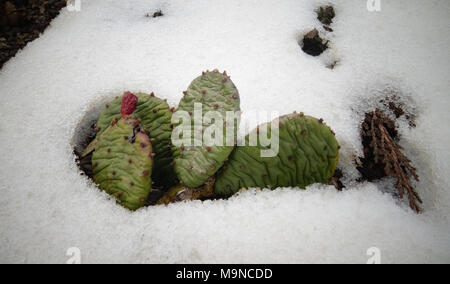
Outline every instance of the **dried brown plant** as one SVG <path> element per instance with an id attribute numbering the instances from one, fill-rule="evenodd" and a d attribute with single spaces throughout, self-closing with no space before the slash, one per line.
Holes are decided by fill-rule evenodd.
<path id="1" fill-rule="evenodd" d="M 364 152 L 363 164 L 365 164 L 368 172 L 372 171 L 373 179 L 379 178 L 383 176 L 389 176 L 397 179 L 396 186 L 400 198 L 404 198 L 405 192 L 408 196 L 410 207 L 417 213 L 421 213 L 421 207 L 418 205 L 423 202 L 416 190 L 411 184 L 411 178 L 419 182 L 419 178 L 416 172 L 416 168 L 411 165 L 411 161 L 402 153 L 403 149 L 396 140 L 397 134 L 394 121 L 390 119 L 380 110 L 376 109 L 375 111 L 367 113 L 361 129 L 361 136 L 363 140 Z M 384 171 L 381 174 L 380 170 Z"/>

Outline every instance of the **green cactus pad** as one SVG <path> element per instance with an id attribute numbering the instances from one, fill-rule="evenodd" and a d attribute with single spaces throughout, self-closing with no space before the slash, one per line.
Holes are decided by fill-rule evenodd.
<path id="1" fill-rule="evenodd" d="M 237 147 L 231 155 L 229 160 L 218 174 L 215 185 L 215 194 L 222 195 L 231 195 L 243 188 L 271 188 L 295 186 L 302 188 L 315 183 L 327 183 L 334 174 L 338 160 L 339 145 L 331 129 L 320 120 L 315 118 L 296 113 L 279 118 L 279 150 L 277 155 L 273 157 L 261 157 L 261 150 L 269 149 L 269 147 L 262 147 L 258 141 L 258 146 L 249 146 Z M 246 145 L 249 145 L 249 135 L 246 135 Z M 267 131 L 270 138 L 270 123 Z M 264 132 L 267 127 L 260 127 Z"/>
<path id="2" fill-rule="evenodd" d="M 127 119 L 114 120 L 111 124 L 99 137 L 92 157 L 93 177 L 94 182 L 103 190 L 114 196 L 121 205 L 131 210 L 135 210 L 145 205 L 148 196 L 151 188 L 151 176 L 153 159 L 152 156 L 152 146 L 150 140 L 146 134 L 139 129 L 139 123 L 136 119 L 126 118 Z"/>
<path id="3" fill-rule="evenodd" d="M 224 121 L 226 120 L 226 112 L 232 111 L 236 113 L 240 111 L 240 102 L 238 90 L 226 73 L 220 73 L 216 70 L 209 72 L 205 72 L 191 83 L 187 91 L 184 92 L 184 96 L 179 104 L 178 111 L 185 111 L 191 115 L 191 125 L 194 126 L 194 104 L 201 102 L 202 106 L 203 118 L 207 112 L 212 111 L 220 113 Z M 172 147 L 175 163 L 175 171 L 183 184 L 189 187 L 194 188 L 200 187 L 207 179 L 215 174 L 217 170 L 221 168 L 224 162 L 230 154 L 234 146 L 227 143 L 226 134 L 226 130 L 223 133 L 223 144 L 218 146 L 214 145 L 208 148 L 203 141 L 198 142 L 204 146 L 198 146 L 194 143 L 190 146 Z M 236 137 L 237 127 L 237 123 L 235 120 L 233 137 Z M 193 132 L 193 141 L 199 141 Z M 209 125 L 203 125 L 205 129 Z M 176 127 L 180 124 L 173 124 Z"/>
<path id="4" fill-rule="evenodd" d="M 177 183 L 177 178 L 172 166 L 173 160 L 173 156 L 170 146 L 171 132 L 172 134 L 171 124 L 172 112 L 166 101 L 160 99 L 151 94 L 139 93 L 135 94 L 138 98 L 137 108 L 132 115 L 134 118 L 139 119 L 147 134 L 151 138 L 153 149 L 155 156 L 152 178 L 155 182 L 155 186 L 170 187 Z M 98 131 L 97 135 L 101 135 L 108 127 L 114 119 L 121 117 L 120 112 L 122 96 L 116 98 L 107 104 L 105 109 L 100 116 L 96 125 Z"/>

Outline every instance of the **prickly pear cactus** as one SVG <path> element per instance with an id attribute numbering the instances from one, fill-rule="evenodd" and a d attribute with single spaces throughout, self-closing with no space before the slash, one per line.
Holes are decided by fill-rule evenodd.
<path id="1" fill-rule="evenodd" d="M 133 113 L 133 117 L 140 120 L 142 125 L 152 142 L 153 150 L 155 154 L 154 164 L 152 178 L 156 186 L 169 187 L 173 185 L 177 182 L 177 178 L 172 166 L 173 161 L 173 157 L 170 145 L 171 134 L 172 132 L 171 125 L 172 111 L 165 100 L 159 99 L 152 94 L 136 93 L 138 100 L 136 109 Z M 120 117 L 121 103 L 122 97 L 118 97 L 106 105 L 105 109 L 101 114 L 96 125 L 97 131 L 97 135 L 101 135 L 108 127 L 113 120 Z"/>
<path id="2" fill-rule="evenodd" d="M 93 180 L 101 189 L 114 196 L 120 204 L 129 209 L 134 210 L 144 206 L 151 188 L 151 176 L 153 159 L 151 142 L 147 135 L 141 129 L 137 120 L 130 118 L 124 118 L 120 119 L 115 119 L 111 124 L 99 137 L 92 158 Z"/>
<path id="3" fill-rule="evenodd" d="M 215 187 L 215 193 L 219 195 L 232 195 L 242 188 L 250 188 L 254 187 L 265 188 L 272 188 L 294 186 L 302 188 L 314 183 L 327 183 L 334 174 L 338 161 L 338 153 L 339 145 L 331 129 L 320 120 L 315 118 L 296 113 L 279 118 L 279 150 L 277 155 L 273 157 L 261 157 L 261 151 L 270 147 L 263 147 L 258 141 L 258 146 L 249 146 L 237 147 L 233 152 L 229 160 L 217 176 Z M 266 130 L 271 136 L 270 123 Z M 249 136 L 246 136 L 246 145 L 249 145 Z M 260 135 L 267 134 L 261 131 Z M 266 127 L 259 127 L 265 130 Z"/>
<path id="4" fill-rule="evenodd" d="M 175 171 L 183 184 L 189 187 L 194 188 L 199 187 L 220 168 L 228 157 L 234 147 L 234 143 L 230 143 L 226 136 L 226 131 L 223 131 L 223 141 L 222 145 L 215 144 L 211 146 L 207 146 L 202 139 L 202 130 L 198 130 L 198 125 L 204 129 L 210 126 L 202 120 L 207 112 L 212 111 L 218 112 L 226 123 L 226 112 L 232 111 L 236 113 L 240 111 L 240 103 L 239 94 L 237 89 L 226 72 L 220 74 L 217 70 L 204 72 L 191 83 L 179 104 L 178 111 L 183 111 L 191 116 L 191 126 L 193 126 L 192 141 L 192 145 L 172 146 L 174 156 L 175 166 Z M 199 122 L 195 120 L 195 104 L 201 104 L 203 117 Z M 228 131 L 233 131 L 233 137 L 235 137 L 237 129 L 237 123 L 235 119 L 233 129 Z M 175 128 L 181 125 L 174 123 Z M 196 136 L 200 133 L 200 139 Z"/>

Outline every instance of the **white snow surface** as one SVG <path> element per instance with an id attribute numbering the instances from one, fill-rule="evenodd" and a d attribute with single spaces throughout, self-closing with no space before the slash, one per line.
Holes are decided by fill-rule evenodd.
<path id="1" fill-rule="evenodd" d="M 368 261 L 367 248 L 380 248 L 382 263 L 450 263 L 450 207 L 449 94 L 450 1 L 381 0 L 381 12 L 368 12 L 365 0 L 320 1 L 276 0 L 190 0 L 152 1 L 84 0 L 80 12 L 69 12 L 65 8 L 40 38 L 30 43 L 4 66 L 0 73 L 0 263 L 64 263 L 70 258 L 66 254 L 68 247 L 80 248 L 82 263 L 364 263 Z M 339 166 L 345 173 L 346 190 L 339 192 L 329 186 L 313 185 L 304 191 L 294 188 L 270 190 L 251 190 L 222 201 L 199 201 L 144 208 L 132 213 L 122 208 L 79 173 L 73 152 L 75 130 L 87 111 L 106 99 L 126 91 L 153 91 L 175 107 L 190 82 L 205 69 L 227 70 L 241 93 L 241 110 L 270 110 L 285 114 L 295 110 L 324 119 L 334 130 L 342 147 Z M 406 121 L 398 122 L 403 144 L 422 180 L 415 184 L 424 201 L 424 214 L 417 215 L 410 210 L 408 204 L 393 197 L 392 181 L 360 183 L 352 160 L 361 153 L 359 126 L 364 112 L 377 106 L 379 98 L 397 92 L 416 116 L 417 128 L 408 128 Z M 298 42 L 305 33 L 315 27 L 324 33 L 314 11 L 320 4 L 333 3 L 337 15 L 332 26 L 334 33 L 326 33 L 332 47 L 319 57 L 312 57 L 302 52 Z M 158 18 L 144 17 L 160 8 L 166 15 Z M 338 64 L 333 71 L 325 66 L 337 58 Z"/>

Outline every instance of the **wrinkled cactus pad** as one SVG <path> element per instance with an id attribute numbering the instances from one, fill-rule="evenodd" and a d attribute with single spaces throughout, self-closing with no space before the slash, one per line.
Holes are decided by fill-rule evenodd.
<path id="1" fill-rule="evenodd" d="M 172 132 L 171 125 L 172 111 L 166 101 L 158 98 L 152 94 L 136 93 L 138 100 L 137 107 L 132 116 L 140 121 L 146 133 L 152 141 L 153 151 L 155 155 L 152 178 L 156 186 L 169 187 L 177 183 L 177 178 L 172 166 L 173 161 L 173 157 L 170 145 L 171 134 Z M 104 110 L 101 114 L 96 125 L 97 135 L 101 135 L 109 126 L 114 119 L 121 117 L 121 105 L 122 97 L 118 97 L 107 104 Z"/>
<path id="2" fill-rule="evenodd" d="M 277 155 L 273 157 L 261 157 L 261 150 L 271 148 L 261 146 L 258 141 L 258 146 L 250 146 L 236 147 L 229 160 L 217 175 L 215 186 L 215 193 L 219 195 L 231 195 L 243 188 L 271 188 L 295 186 L 302 188 L 315 183 L 327 183 L 334 174 L 338 161 L 339 145 L 332 130 L 321 120 L 301 114 L 295 114 L 279 117 L 279 150 Z M 269 138 L 271 133 L 270 127 L 259 127 L 267 130 Z M 247 134 L 246 141 L 248 146 L 249 137 Z"/>
<path id="3" fill-rule="evenodd" d="M 123 119 L 115 119 L 111 124 L 98 138 L 94 152 L 92 156 L 93 178 L 94 182 L 103 190 L 109 194 L 114 196 L 121 205 L 131 210 L 135 210 L 145 205 L 148 196 L 151 188 L 151 176 L 153 159 L 152 156 L 152 146 L 149 138 L 141 129 L 138 121 L 131 118 L 125 118 Z"/>
<path id="4" fill-rule="evenodd" d="M 204 129 L 211 125 L 200 122 L 200 123 L 194 121 L 194 104 L 201 104 L 203 118 L 207 112 L 214 111 L 219 113 L 225 123 L 226 119 L 226 112 L 233 111 L 240 117 L 240 100 L 238 91 L 228 75 L 225 72 L 220 74 L 217 70 L 205 72 L 191 83 L 179 104 L 178 111 L 183 111 L 191 116 L 191 125 L 193 130 L 192 137 L 192 143 L 189 147 L 185 145 L 172 147 L 175 163 L 175 171 L 183 184 L 189 187 L 194 188 L 200 187 L 207 179 L 215 174 L 217 170 L 221 168 L 224 162 L 228 157 L 234 147 L 234 144 L 227 143 L 227 135 L 225 129 L 223 132 L 223 141 L 222 145 L 218 145 L 206 146 L 200 135 L 200 139 L 195 135 L 196 128 L 201 123 Z M 237 120 L 235 120 L 232 129 L 228 130 L 234 132 L 232 136 L 235 137 L 237 129 Z M 181 121 L 179 124 L 175 123 L 174 127 L 180 126 Z"/>

